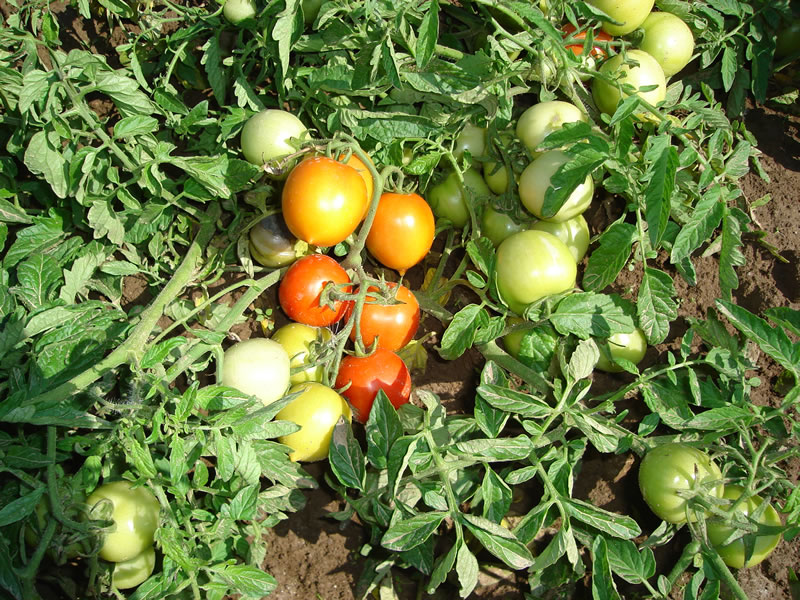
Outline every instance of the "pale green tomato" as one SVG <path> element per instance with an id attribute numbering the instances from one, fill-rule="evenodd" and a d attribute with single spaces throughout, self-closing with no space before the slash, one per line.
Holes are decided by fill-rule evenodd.
<path id="1" fill-rule="evenodd" d="M 565 123 L 587 121 L 587 116 L 573 104 L 562 101 L 548 101 L 536 104 L 525 110 L 518 120 L 516 128 L 516 136 L 535 157 L 537 153 L 537 148 L 548 135 L 562 128 Z"/>
<path id="2" fill-rule="evenodd" d="M 312 347 L 319 348 L 321 344 L 329 341 L 332 335 L 329 329 L 322 327 L 315 327 L 299 323 L 290 323 L 276 330 L 271 339 L 280 343 L 290 358 L 292 372 L 290 376 L 290 384 L 296 384 L 311 381 L 322 381 L 324 374 L 324 365 L 314 365 L 316 357 L 311 351 Z"/>
<path id="3" fill-rule="evenodd" d="M 467 150 L 473 158 L 485 155 L 487 139 L 486 138 L 486 128 L 480 127 L 468 122 L 457 137 L 453 153 L 456 158 L 460 160 Z M 475 167 L 480 169 L 480 164 L 476 160 Z"/>
<path id="4" fill-rule="evenodd" d="M 539 219 L 543 219 L 542 209 L 544 205 L 546 191 L 551 185 L 551 179 L 559 168 L 570 161 L 569 155 L 559 150 L 553 150 L 542 154 L 526 167 L 520 178 L 519 187 L 520 198 L 526 209 Z M 562 222 L 582 214 L 590 205 L 594 190 L 592 177 L 588 174 L 583 183 L 578 185 L 556 214 L 544 219 L 554 222 Z"/>
<path id="5" fill-rule="evenodd" d="M 100 486 L 85 500 L 89 508 L 89 518 L 98 520 L 109 518 L 114 523 L 111 529 L 104 535 L 103 544 L 99 552 L 101 558 L 110 562 L 123 562 L 131 559 L 153 545 L 155 532 L 159 523 L 160 506 L 155 496 L 144 486 L 133 488 L 129 481 L 115 481 Z"/>
<path id="6" fill-rule="evenodd" d="M 484 166 L 483 171 L 483 177 L 486 184 L 490 190 L 496 194 L 502 194 L 508 189 L 509 177 L 509 169 L 503 164 L 492 161 L 487 161 Z"/>
<path id="7" fill-rule="evenodd" d="M 457 228 L 463 228 L 469 221 L 470 216 L 467 203 L 458 181 L 458 175 L 452 171 L 443 181 L 434 186 L 425 194 L 434 214 L 438 217 L 448 219 Z M 467 192 L 474 198 L 488 197 L 491 193 L 481 174 L 471 167 L 463 174 L 464 186 Z"/>
<path id="8" fill-rule="evenodd" d="M 139 554 L 128 560 L 116 563 L 112 573 L 112 585 L 118 589 L 129 589 L 138 586 L 150 577 L 154 569 L 156 557 L 154 548 L 152 546 L 145 549 Z"/>
<path id="9" fill-rule="evenodd" d="M 577 266 L 568 248 L 554 236 L 542 231 L 527 230 L 512 235 L 503 241 L 497 249 L 496 274 L 497 288 L 501 297 L 515 313 L 522 314 L 527 305 L 549 295 L 570 291 L 575 285 Z"/>
<path id="10" fill-rule="evenodd" d="M 289 142 L 290 138 L 303 139 L 307 136 L 307 129 L 300 119 L 291 113 L 276 109 L 265 109 L 251 117 L 244 125 L 241 135 L 241 145 L 242 151 L 247 161 L 256 165 L 262 165 L 268 162 L 279 159 L 293 153 L 297 150 Z"/>
<path id="11" fill-rule="evenodd" d="M 265 406 L 283 397 L 290 382 L 290 359 L 284 347 L 274 340 L 262 338 L 251 338 L 234 344 L 224 352 L 223 365 L 220 384 L 238 389 L 243 393 L 257 397 Z"/>
<path id="12" fill-rule="evenodd" d="M 666 12 L 651 12 L 642 25 L 644 33 L 639 49 L 648 53 L 660 64 L 666 77 L 670 77 L 683 69 L 691 59 L 694 48 L 694 40 L 692 32 L 685 22 L 673 14 Z"/>
<path id="13" fill-rule="evenodd" d="M 321 460 L 327 457 L 333 430 L 340 417 L 344 416 L 347 423 L 351 422 L 352 414 L 350 407 L 343 397 L 329 387 L 315 381 L 296 385 L 290 389 L 290 393 L 300 392 L 300 395 L 277 414 L 275 419 L 294 422 L 302 428 L 297 431 L 279 438 L 279 442 L 293 448 L 289 456 L 291 460 L 311 462 Z"/>
<path id="14" fill-rule="evenodd" d="M 619 54 L 612 57 L 602 65 L 600 72 L 615 78 L 619 84 L 629 84 L 636 90 L 649 86 L 658 86 L 647 92 L 635 92 L 643 99 L 654 106 L 666 98 L 666 81 L 663 70 L 657 61 L 649 54 L 641 50 L 628 50 L 627 55 L 628 61 L 635 61 L 638 65 L 628 64 L 623 64 L 623 56 Z M 600 111 L 613 115 L 619 102 L 628 95 L 620 92 L 617 86 L 597 78 L 593 82 L 592 90 L 594 101 Z"/>
<path id="15" fill-rule="evenodd" d="M 633 31 L 641 25 L 653 8 L 654 0 L 588 0 L 588 2 L 605 13 L 614 20 L 623 24 L 619 25 L 615 25 L 610 22 L 604 22 L 602 29 L 612 36 L 621 36 Z"/>
<path id="16" fill-rule="evenodd" d="M 583 258 L 588 250 L 590 239 L 590 235 L 588 225 L 582 214 L 562 222 L 537 221 L 529 229 L 544 231 L 552 234 L 560 240 L 566 245 L 576 262 L 579 263 Z"/>
<path id="17" fill-rule="evenodd" d="M 496 211 L 491 205 L 485 207 L 481 222 L 481 234 L 486 237 L 492 242 L 494 246 L 498 246 L 501 242 L 511 235 L 526 229 L 525 224 L 518 223 L 508 214 Z"/>
<path id="18" fill-rule="evenodd" d="M 625 359 L 637 365 L 644 358 L 647 347 L 647 341 L 643 331 L 637 327 L 633 332 L 627 333 L 614 333 L 608 339 L 607 343 L 598 343 L 600 351 L 600 357 L 596 365 L 597 369 L 610 373 L 623 371 L 622 367 L 615 363 L 613 359 L 620 358 Z"/>
<path id="19" fill-rule="evenodd" d="M 253 0 L 226 0 L 226 1 L 223 7 L 223 14 L 228 21 L 233 24 L 237 24 L 247 19 L 255 16 L 256 10 Z"/>

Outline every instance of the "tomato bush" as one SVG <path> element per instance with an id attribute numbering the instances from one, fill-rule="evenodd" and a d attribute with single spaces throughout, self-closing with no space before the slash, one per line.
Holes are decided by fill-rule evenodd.
<path id="1" fill-rule="evenodd" d="M 220 383 L 237 389 L 247 394 L 255 396 L 267 405 L 282 397 L 288 387 L 290 378 L 290 363 L 289 356 L 283 346 L 275 341 L 263 338 L 251 338 L 232 345 L 224 352 Z"/>
<path id="2" fill-rule="evenodd" d="M 331 340 L 332 335 L 329 329 L 322 327 L 314 327 L 300 323 L 290 323 L 283 326 L 273 333 L 271 339 L 281 345 L 290 359 L 290 366 L 291 372 L 289 378 L 290 384 L 296 384 L 308 381 L 322 382 L 324 375 L 324 364 L 317 363 L 318 354 L 324 344 Z"/>
<path id="3" fill-rule="evenodd" d="M 377 347 L 391 351 L 398 350 L 408 344 L 417 332 L 420 320 L 420 310 L 418 302 L 413 293 L 404 285 L 388 282 L 387 287 L 395 292 L 393 303 L 385 304 L 378 302 L 376 298 L 367 294 L 361 312 L 360 319 L 351 332 L 350 339 L 355 341 L 359 331 L 364 347 L 371 347 L 377 338 Z M 368 291 L 378 291 L 377 286 L 369 286 Z"/>
<path id="4" fill-rule="evenodd" d="M 342 394 L 352 406 L 354 419 L 363 423 L 367 421 L 372 405 L 379 390 L 383 390 L 395 408 L 409 402 L 411 390 L 411 377 L 408 369 L 402 359 L 395 353 L 385 349 L 378 349 L 372 354 L 364 357 L 348 356 L 342 360 L 335 382 L 335 387 L 342 390 Z"/>
<path id="5" fill-rule="evenodd" d="M 398 193 L 386 192 L 381 196 L 372 225 L 366 240 L 366 246 L 370 253 L 382 264 L 403 274 L 410 268 L 420 262 L 427 254 L 433 243 L 435 231 L 435 223 L 433 213 L 428 203 L 419 195 L 412 193 Z"/>
<path id="6" fill-rule="evenodd" d="M 325 255 L 313 254 L 300 259 L 289 268 L 280 283 L 278 293 L 280 305 L 289 318 L 303 324 L 321 327 L 332 325 L 343 317 L 347 309 L 347 303 L 341 300 L 332 300 L 330 306 L 320 304 L 322 294 L 328 283 L 339 284 L 349 283 L 350 279 L 345 270 L 333 259 Z"/>

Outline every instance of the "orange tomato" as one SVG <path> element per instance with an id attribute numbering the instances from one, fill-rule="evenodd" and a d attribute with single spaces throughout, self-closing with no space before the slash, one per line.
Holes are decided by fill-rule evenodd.
<path id="1" fill-rule="evenodd" d="M 367 250 L 382 264 L 398 271 L 403 275 L 408 269 L 421 261 L 431 248 L 435 233 L 435 220 L 429 204 L 420 196 L 414 193 L 407 194 L 386 192 L 381 195 L 373 223 L 366 241 Z"/>
<path id="2" fill-rule="evenodd" d="M 367 207 L 367 192 L 364 180 L 357 170 L 345 164 L 323 156 L 313 156 L 301 161 L 289 174 L 282 193 L 282 211 L 287 226 L 294 236 L 312 245 L 326 247 L 341 243 L 354 231 L 362 219 Z"/>
<path id="3" fill-rule="evenodd" d="M 354 154 L 351 154 L 350 158 L 344 163 L 357 171 L 364 181 L 366 187 L 367 197 L 364 214 L 362 217 L 365 216 L 371 202 L 374 189 L 374 183 L 373 178 L 368 168 L 360 158 Z"/>
<path id="4" fill-rule="evenodd" d="M 390 350 L 397 350 L 406 346 L 415 335 L 419 325 L 420 317 L 420 310 L 418 302 L 413 294 L 407 287 L 393 283 L 388 283 L 389 288 L 397 288 L 395 299 L 397 304 L 378 304 L 374 296 L 367 295 L 362 309 L 359 327 L 362 341 L 367 348 L 371 346 L 377 336 L 379 348 Z M 350 339 L 356 341 L 356 327 L 351 330 Z M 377 290 L 376 286 L 370 286 L 369 291 Z"/>
<path id="5" fill-rule="evenodd" d="M 586 30 L 571 36 L 573 40 L 582 42 L 578 44 L 570 44 L 566 46 L 569 49 L 578 57 L 582 56 L 584 49 L 583 39 L 584 41 L 587 35 Z M 593 41 L 607 42 L 612 40 L 612 37 L 604 31 L 593 31 Z M 596 57 L 606 57 L 606 52 L 602 47 L 598 46 L 593 46 L 589 55 Z M 566 39 L 577 30 L 572 24 L 568 23 L 562 27 Z"/>

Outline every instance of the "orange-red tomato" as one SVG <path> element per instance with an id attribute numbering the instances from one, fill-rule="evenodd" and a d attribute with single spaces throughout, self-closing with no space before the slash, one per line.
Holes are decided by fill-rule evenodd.
<path id="1" fill-rule="evenodd" d="M 378 349 L 371 355 L 364 357 L 347 356 L 342 360 L 334 386 L 338 389 L 350 384 L 348 388 L 341 393 L 352 406 L 354 418 L 362 423 L 366 423 L 374 400 L 379 390 L 383 389 L 392 404 L 396 408 L 409 401 L 411 389 L 411 378 L 408 369 L 398 355 L 388 350 Z"/>
<path id="2" fill-rule="evenodd" d="M 385 266 L 398 270 L 402 276 L 406 270 L 420 262 L 432 247 L 435 231 L 435 220 L 429 204 L 418 194 L 406 193 L 382 193 L 374 220 L 366 241 L 367 248 L 374 257 Z"/>
<path id="3" fill-rule="evenodd" d="M 420 319 L 420 310 L 419 305 L 414 295 L 407 287 L 390 282 L 388 287 L 397 288 L 395 299 L 400 303 L 396 304 L 377 304 L 374 296 L 367 295 L 362 310 L 359 327 L 362 341 L 366 347 L 370 347 L 377 336 L 378 342 L 377 347 L 389 350 L 397 350 L 407 345 L 414 336 L 418 328 Z M 356 328 L 354 327 L 350 335 L 351 340 L 356 341 Z M 378 290 L 375 286 L 371 286 L 368 291 Z"/>
<path id="4" fill-rule="evenodd" d="M 572 24 L 568 23 L 562 27 L 565 38 L 569 37 L 573 40 L 583 42 L 586 37 L 586 30 L 573 35 L 576 29 Z M 611 41 L 612 37 L 604 31 L 593 31 L 593 40 L 597 41 L 606 42 Z M 584 49 L 584 43 L 570 44 L 565 47 L 569 49 L 578 57 L 582 56 Z M 606 57 L 606 52 L 602 47 L 598 46 L 593 46 L 589 55 L 596 57 Z"/>
<path id="5" fill-rule="evenodd" d="M 367 190 L 362 176 L 356 169 L 325 156 L 314 156 L 305 159 L 290 172 L 282 193 L 282 210 L 287 226 L 294 236 L 310 244 L 323 247 L 332 246 L 346 239 L 356 228 L 362 219 L 367 207 Z"/>
<path id="6" fill-rule="evenodd" d="M 366 187 L 367 199 L 362 217 L 366 215 L 374 190 L 374 183 L 373 178 L 368 168 L 360 158 L 354 154 L 351 154 L 350 158 L 344 163 L 357 171 L 364 181 Z"/>
<path id="7" fill-rule="evenodd" d="M 347 310 L 348 303 L 340 300 L 335 301 L 333 309 L 327 306 L 320 306 L 321 293 L 329 281 L 338 284 L 348 283 L 350 279 L 345 270 L 333 259 L 325 255 L 315 254 L 304 257 L 294 263 L 287 271 L 279 286 L 279 303 L 284 311 L 292 320 L 308 325 L 320 327 L 328 326 L 340 320 Z"/>

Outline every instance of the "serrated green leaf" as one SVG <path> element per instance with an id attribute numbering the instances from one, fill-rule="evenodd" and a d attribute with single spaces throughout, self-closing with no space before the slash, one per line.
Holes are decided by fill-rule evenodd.
<path id="1" fill-rule="evenodd" d="M 475 515 L 461 513 L 463 523 L 485 549 L 513 569 L 524 569 L 532 565 L 534 561 L 529 549 L 523 544 L 507 529 L 493 522 Z"/>
<path id="2" fill-rule="evenodd" d="M 628 313 L 629 304 L 614 296 L 587 292 L 571 294 L 560 301 L 554 313 L 550 315 L 550 321 L 557 331 L 563 335 L 572 333 L 582 339 L 587 339 L 591 337 L 608 337 L 615 333 L 630 333 L 636 328 L 632 316 Z"/>
<path id="3" fill-rule="evenodd" d="M 642 282 L 639 289 L 637 308 L 640 326 L 645 333 L 649 344 L 655 345 L 662 342 L 668 336 L 670 323 L 677 318 L 678 308 L 675 298 L 674 284 L 671 277 L 665 272 L 648 267 L 644 270 Z"/>
<path id="4" fill-rule="evenodd" d="M 67 164 L 63 156 L 56 148 L 45 131 L 39 131 L 32 136 L 25 151 L 24 160 L 25 164 L 33 173 L 41 175 L 50 185 L 54 194 L 60 198 L 66 198 L 68 189 Z"/>
<path id="5" fill-rule="evenodd" d="M 692 254 L 704 242 L 709 239 L 721 222 L 725 209 L 725 204 L 721 197 L 720 187 L 716 187 L 706 193 L 698 203 L 688 223 L 683 226 L 673 244 L 670 260 L 675 265 Z"/>
<path id="6" fill-rule="evenodd" d="M 671 143 L 671 137 L 667 135 L 662 135 L 648 140 L 645 157 L 650 163 L 645 175 L 647 182 L 644 192 L 645 215 L 648 225 L 648 232 L 651 244 L 655 248 L 659 248 L 668 224 L 671 210 L 671 199 L 675 184 L 675 179 L 679 162 L 677 150 Z"/>
<path id="7" fill-rule="evenodd" d="M 447 512 L 428 512 L 418 514 L 407 519 L 401 520 L 391 526 L 381 538 L 381 545 L 389 550 L 400 551 L 409 550 L 423 543 L 432 535 L 447 516 Z"/>
<path id="8" fill-rule="evenodd" d="M 415 53 L 416 64 L 420 68 L 425 68 L 434 55 L 434 52 L 439 35 L 439 9 L 438 0 L 431 0 L 427 10 L 424 15 L 418 31 L 418 36 L 416 44 Z"/>
<path id="9" fill-rule="evenodd" d="M 524 417 L 537 419 L 547 417 L 552 411 L 552 407 L 545 401 L 530 394 L 491 384 L 480 384 L 476 390 L 478 394 L 490 404 L 495 407 L 508 412 L 517 414 Z"/>
<path id="10" fill-rule="evenodd" d="M 742 229 L 749 221 L 749 217 L 736 208 L 727 208 L 723 215 L 720 253 L 719 260 L 720 286 L 722 298 L 729 301 L 732 299 L 732 291 L 738 287 L 739 281 L 735 267 L 746 265 L 746 260 L 740 249 L 743 245 L 742 236 Z"/>
<path id="11" fill-rule="evenodd" d="M 389 451 L 394 443 L 404 432 L 398 415 L 385 392 L 381 388 L 374 401 L 366 424 L 367 456 L 370 463 L 378 469 L 387 468 Z"/>
<path id="12" fill-rule="evenodd" d="M 458 452 L 488 460 L 497 461 L 502 461 L 521 460 L 527 458 L 533 450 L 529 436 L 521 435 L 511 438 L 489 439 L 478 439 L 463 441 L 455 444 L 455 448 Z"/>
<path id="13" fill-rule="evenodd" d="M 606 543 L 605 539 L 601 536 L 596 536 L 592 545 L 592 594 L 593 600 L 620 600 L 620 596 L 616 589 L 612 574 L 611 566 L 608 559 Z"/>
<path id="14" fill-rule="evenodd" d="M 636 226 L 622 222 L 616 222 L 603 232 L 599 239 L 599 247 L 592 251 L 582 280 L 585 290 L 599 292 L 615 280 L 628 260 L 636 237 Z"/>
<path id="15" fill-rule="evenodd" d="M 639 550 L 634 542 L 616 538 L 606 539 L 608 561 L 613 573 L 630 583 L 638 583 L 648 580 L 655 574 L 656 566 L 653 552 L 650 548 L 646 547 Z"/>
<path id="16" fill-rule="evenodd" d="M 358 441 L 354 437 L 350 423 L 346 421 L 344 417 L 340 417 L 334 429 L 329 448 L 328 459 L 333 472 L 342 484 L 364 492 L 364 482 L 366 471 L 364 456 Z"/>
<path id="17" fill-rule="evenodd" d="M 477 558 L 470 550 L 467 544 L 460 544 L 458 548 L 455 566 L 460 588 L 459 591 L 460 598 L 468 598 L 478 584 L 479 568 Z"/>
<path id="18" fill-rule="evenodd" d="M 481 306 L 472 304 L 463 308 L 456 313 L 442 336 L 440 355 L 446 360 L 454 360 L 463 354 L 467 348 L 472 346 L 477 332 L 480 327 L 488 325 L 488 313 Z"/>
<path id="19" fill-rule="evenodd" d="M 618 514 L 599 508 L 581 500 L 569 497 L 563 505 L 566 511 L 572 518 L 587 524 L 614 537 L 624 539 L 632 539 L 641 534 L 641 530 L 635 520 L 630 517 Z"/>
<path id="20" fill-rule="evenodd" d="M 42 307 L 55 297 L 55 291 L 61 282 L 61 271 L 57 262 L 52 256 L 45 254 L 36 254 L 27 259 L 18 266 L 17 273 L 19 284 L 11 288 L 13 293 L 32 310 Z"/>

